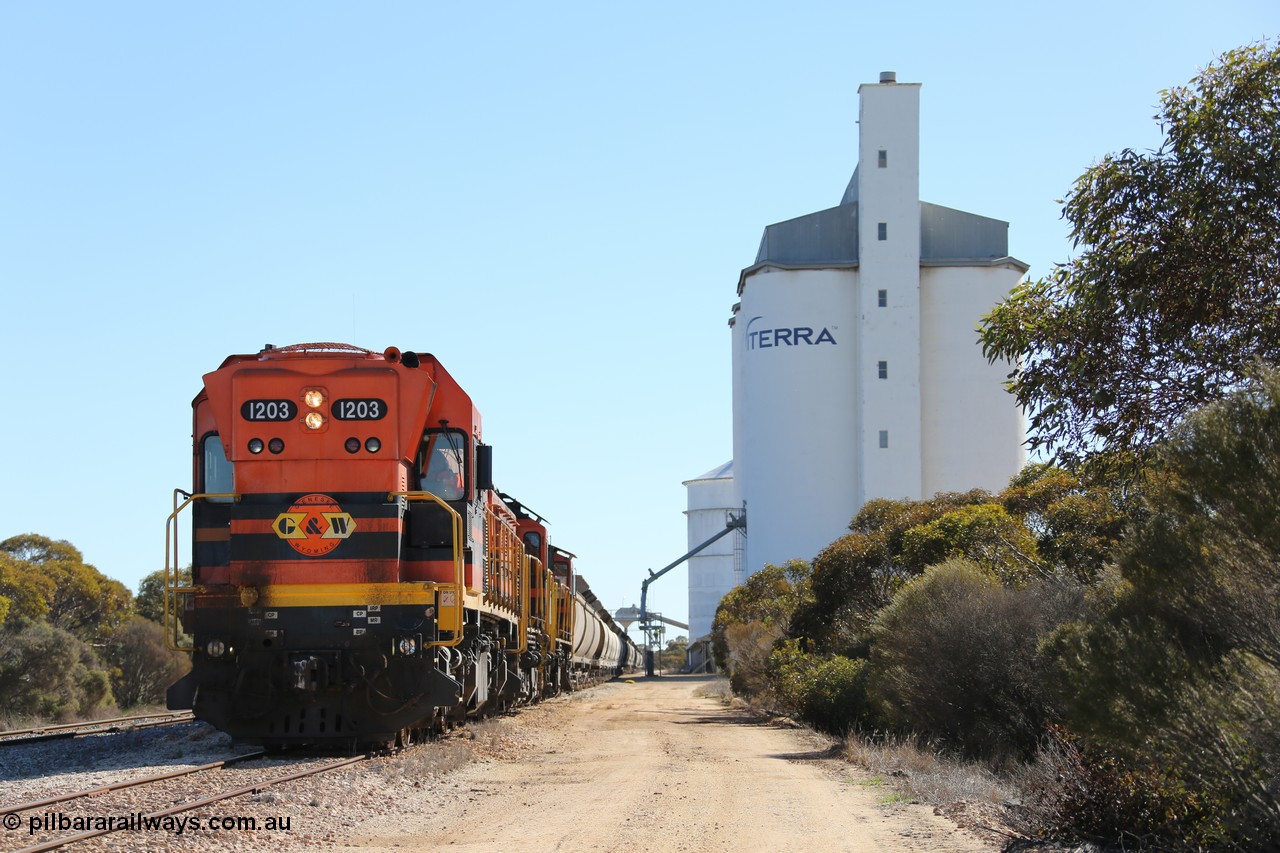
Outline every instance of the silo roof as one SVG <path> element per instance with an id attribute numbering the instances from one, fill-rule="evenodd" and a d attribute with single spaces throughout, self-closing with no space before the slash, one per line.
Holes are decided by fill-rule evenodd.
<path id="1" fill-rule="evenodd" d="M 687 485 L 694 482 L 706 480 L 717 480 L 732 479 L 733 460 L 729 461 L 699 476 L 683 482 L 682 485 Z"/>
<path id="2" fill-rule="evenodd" d="M 743 270 L 739 280 L 739 294 L 747 276 L 764 267 L 788 269 L 855 267 L 859 264 L 858 224 L 859 204 L 854 191 L 847 191 L 841 205 L 766 226 L 754 265 Z M 1011 264 L 1026 270 L 1028 265 L 1008 255 L 1008 222 L 921 201 L 920 206 L 920 261 L 925 266 L 957 266 Z"/>

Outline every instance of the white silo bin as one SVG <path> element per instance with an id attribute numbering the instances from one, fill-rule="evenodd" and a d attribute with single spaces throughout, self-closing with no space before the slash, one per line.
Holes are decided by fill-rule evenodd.
<path id="1" fill-rule="evenodd" d="M 739 427 L 745 480 L 741 493 L 747 508 L 747 561 L 751 572 L 768 563 L 780 565 L 791 559 L 809 559 L 845 530 L 858 497 L 856 406 L 858 390 L 857 305 L 854 273 L 846 269 L 764 269 L 745 279 L 734 331 L 741 378 Z"/>
<path id="2" fill-rule="evenodd" d="M 721 598 L 742 580 L 735 572 L 735 546 L 740 540 L 741 533 L 733 532 L 721 538 L 688 559 L 688 587 L 689 639 L 696 640 L 710 633 L 716 609 Z M 687 491 L 687 525 L 688 549 L 693 550 L 725 529 L 730 513 L 735 513 L 732 463 L 729 462 L 683 483 Z"/>
<path id="3" fill-rule="evenodd" d="M 924 495 L 981 488 L 996 492 L 1008 485 L 1009 478 L 1026 464 L 1025 418 L 1003 386 L 1010 367 L 1004 362 L 989 363 L 982 353 L 976 330 L 983 316 L 1015 286 L 1026 270 L 1026 265 L 1007 257 L 990 262 L 922 268 L 921 275 L 921 341 L 922 475 Z"/>

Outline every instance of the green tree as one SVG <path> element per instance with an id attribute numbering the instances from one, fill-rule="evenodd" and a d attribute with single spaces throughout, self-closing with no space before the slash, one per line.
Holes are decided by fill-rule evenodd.
<path id="1" fill-rule="evenodd" d="M 34 716 L 46 719 L 70 717 L 82 718 L 97 708 L 110 705 L 112 701 L 109 676 L 92 648 L 73 634 L 50 623 L 18 619 L 9 621 L 0 632 L 0 714 L 12 716 Z"/>
<path id="2" fill-rule="evenodd" d="M 1186 824 L 1177 828 L 1196 844 L 1231 849 L 1273 849 L 1280 837 L 1280 523 L 1274 508 L 1280 504 L 1280 374 L 1264 373 L 1256 390 L 1237 393 L 1191 416 L 1158 451 L 1158 475 L 1146 490 L 1146 512 L 1117 559 L 1123 576 L 1099 617 L 1064 626 L 1044 646 L 1063 674 L 1068 720 L 1088 746 L 1116 754 L 1139 775 L 1164 767 L 1173 780 L 1166 797 L 1185 813 Z"/>
<path id="3" fill-rule="evenodd" d="M 1009 513 L 1019 518 L 1036 539 L 1036 549 L 1048 572 L 1090 584 L 1104 570 L 1135 512 L 1133 483 L 1119 476 L 1116 466 L 1097 464 L 1083 466 L 1080 475 L 1045 463 L 1032 463 L 1013 478 L 1008 487 L 996 498 Z"/>
<path id="4" fill-rule="evenodd" d="M 662 670 L 670 672 L 682 670 L 687 665 L 687 654 L 688 640 L 687 636 L 681 635 L 667 641 L 666 646 L 657 654 L 657 666 Z"/>
<path id="5" fill-rule="evenodd" d="M 816 556 L 812 569 L 812 595 L 796 609 L 790 628 L 791 635 L 805 640 L 811 651 L 855 657 L 867 656 L 871 624 L 877 612 L 889 602 L 895 592 L 924 567 L 907 563 L 902 558 L 908 532 L 959 508 L 989 503 L 993 499 L 987 491 L 975 490 L 965 493 L 941 493 L 925 501 L 875 499 L 868 501 L 850 523 L 851 533 L 835 541 Z"/>
<path id="6" fill-rule="evenodd" d="M 712 648 L 719 666 L 727 671 L 734 690 L 748 695 L 768 691 L 768 663 L 774 644 L 783 637 L 794 611 L 810 598 L 810 566 L 802 561 L 794 560 L 781 567 L 769 564 L 725 595 L 717 609 L 712 626 Z"/>
<path id="7" fill-rule="evenodd" d="M 9 614 L 11 618 L 24 618 L 30 620 L 43 620 L 49 612 L 49 602 L 54 592 L 54 582 L 29 563 L 19 560 L 0 547 L 0 596 L 9 602 Z"/>
<path id="8" fill-rule="evenodd" d="M 190 669 L 190 657 L 184 653 L 171 650 L 166 645 L 163 626 L 138 615 L 127 620 L 112 634 L 102 653 L 111 667 L 113 695 L 122 708 L 163 703 L 168 686 Z"/>
<path id="9" fill-rule="evenodd" d="M 8 555 L 27 593 L 38 589 L 42 598 L 42 607 L 33 602 L 25 608 L 27 616 L 39 616 L 87 641 L 102 641 L 127 615 L 132 603 L 131 593 L 122 583 L 101 574 L 94 566 L 85 564 L 81 552 L 68 542 L 49 539 L 35 534 L 23 534 L 0 542 L 0 551 Z"/>
<path id="10" fill-rule="evenodd" d="M 1144 153 L 1127 150 L 1106 157 L 1079 177 L 1063 206 L 1079 254 L 1038 281 L 1024 284 L 986 317 L 980 338 L 987 358 L 1015 363 L 1008 387 L 1030 414 L 1030 445 L 1065 459 L 1079 459 L 1093 450 L 1146 452 L 1192 411 L 1249 383 L 1256 363 L 1280 360 L 1280 168 L 1280 49 L 1263 43 L 1228 51 L 1186 85 L 1163 91 L 1159 121 L 1166 137 L 1156 150 Z"/>
<path id="11" fill-rule="evenodd" d="M 901 561 L 916 575 L 928 567 L 954 558 L 965 557 L 984 567 L 1007 585 L 1023 584 L 1033 577 L 1046 574 L 1046 570 L 1038 556 L 1035 539 L 1022 521 L 1011 515 L 998 503 L 963 506 L 932 521 L 905 531 Z"/>
<path id="12" fill-rule="evenodd" d="M 164 624 L 165 571 L 161 569 L 148 574 L 140 581 L 134 601 L 135 612 L 140 616 L 151 621 Z"/>

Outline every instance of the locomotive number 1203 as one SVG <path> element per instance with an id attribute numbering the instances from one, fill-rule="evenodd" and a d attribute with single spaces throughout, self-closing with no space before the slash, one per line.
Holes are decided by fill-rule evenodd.
<path id="1" fill-rule="evenodd" d="M 360 398 L 358 399 L 340 399 L 335 401 L 332 407 L 332 414 L 334 418 L 341 420 L 379 420 L 383 418 L 388 410 L 386 404 L 382 399 L 372 398 Z"/>
<path id="2" fill-rule="evenodd" d="M 297 404 L 292 401 L 283 399 L 271 400 L 254 399 L 245 401 L 241 407 L 241 414 L 244 419 L 251 421 L 267 421 L 274 422 L 291 420 L 297 415 Z"/>

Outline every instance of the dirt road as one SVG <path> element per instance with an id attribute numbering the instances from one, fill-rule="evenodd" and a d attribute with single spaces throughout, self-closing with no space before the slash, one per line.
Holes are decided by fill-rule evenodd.
<path id="1" fill-rule="evenodd" d="M 718 851 L 883 851 L 989 851 L 994 850 L 923 806 L 889 802 L 889 789 L 872 785 L 858 770 L 826 756 L 827 743 L 807 732 L 764 724 L 706 695 L 707 678 L 694 676 L 615 682 L 520 712 L 516 725 L 527 745 L 515 759 L 468 766 L 448 776 L 392 826 L 382 817 L 355 826 L 338 850 L 551 851 L 647 851 L 651 853 Z"/>

